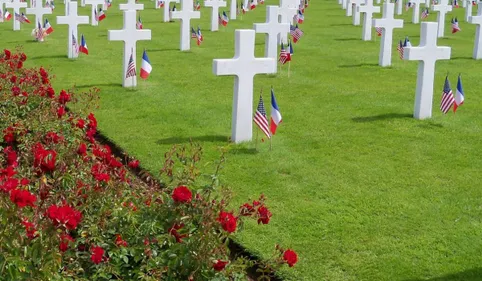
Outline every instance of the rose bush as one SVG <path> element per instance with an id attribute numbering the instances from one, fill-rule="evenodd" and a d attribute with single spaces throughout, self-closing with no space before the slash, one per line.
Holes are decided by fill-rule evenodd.
<path id="1" fill-rule="evenodd" d="M 23 63 L 27 58 L 24 53 L 5 50 L 0 56 L 0 159 L 0 276 L 4 280 L 246 280 L 245 267 L 252 263 L 242 258 L 231 259 L 226 240 L 238 230 L 244 219 L 253 218 L 260 224 L 268 224 L 272 215 L 265 203 L 264 196 L 235 210 L 229 208 L 229 192 L 217 185 L 217 175 L 223 162 L 222 156 L 212 176 L 206 178 L 197 167 L 203 153 L 200 145 L 175 146 L 165 154 L 165 162 L 159 176 L 161 184 L 142 181 L 128 170 L 139 168 L 139 161 L 128 157 L 121 159 L 114 156 L 109 146 L 96 142 L 97 120 L 92 112 L 97 102 L 97 89 L 79 95 L 73 90 L 61 90 L 57 95 L 50 83 L 52 77 L 45 68 L 24 68 Z M 285 263 L 292 267 L 297 261 L 296 253 L 276 247 L 275 256 L 268 262 L 261 262 L 260 267 L 265 277 Z"/>

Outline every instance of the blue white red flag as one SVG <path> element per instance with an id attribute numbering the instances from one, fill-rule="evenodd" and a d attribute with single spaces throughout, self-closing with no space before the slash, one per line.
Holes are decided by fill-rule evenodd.
<path id="1" fill-rule="evenodd" d="M 457 108 L 463 104 L 464 102 L 464 94 L 462 86 L 461 77 L 459 74 L 458 80 L 456 93 L 454 103 L 454 112 L 456 112 Z"/>
<path id="2" fill-rule="evenodd" d="M 271 89 L 271 107 L 272 105 L 271 111 L 270 130 L 272 134 L 273 135 L 274 135 L 277 129 L 278 125 L 282 122 L 282 118 L 277 102 L 275 98 L 274 91 L 275 90 Z"/>
<path id="3" fill-rule="evenodd" d="M 141 68 L 140 73 L 140 77 L 143 79 L 147 79 L 149 76 L 152 70 L 152 66 L 146 52 L 146 50 L 144 50 L 142 60 Z"/>

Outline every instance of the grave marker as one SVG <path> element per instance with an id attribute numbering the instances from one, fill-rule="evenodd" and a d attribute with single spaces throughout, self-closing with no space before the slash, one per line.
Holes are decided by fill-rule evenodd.
<path id="1" fill-rule="evenodd" d="M 222 0 L 205 0 L 204 2 L 204 6 L 207 7 L 211 7 L 211 31 L 218 31 L 219 29 L 219 22 L 218 18 L 219 14 L 219 8 L 222 7 L 226 7 L 227 5 L 226 1 Z"/>
<path id="2" fill-rule="evenodd" d="M 373 0 L 366 0 L 364 5 L 359 6 L 358 8 L 358 12 L 360 13 L 364 13 L 364 19 L 362 31 L 362 39 L 363 41 L 367 41 L 371 40 L 372 30 L 372 21 L 373 13 L 380 13 L 380 7 L 378 6 L 373 6 Z"/>
<path id="3" fill-rule="evenodd" d="M 395 4 L 387 2 L 383 4 L 383 14 L 381 19 L 373 19 L 373 26 L 383 28 L 382 36 L 380 44 L 379 65 L 384 67 L 385 66 L 390 66 L 391 64 L 392 47 L 393 29 L 396 28 L 403 28 L 403 20 L 394 18 L 394 8 Z"/>
<path id="4" fill-rule="evenodd" d="M 465 3 L 469 1 L 470 2 L 465 8 L 465 21 L 468 22 L 469 22 L 469 17 L 472 16 L 472 1 L 470 0 L 464 0 L 463 2 Z"/>
<path id="5" fill-rule="evenodd" d="M 398 15 L 402 15 L 403 7 L 403 0 L 397 0 L 396 3 L 396 14 Z"/>
<path id="6" fill-rule="evenodd" d="M 164 22 L 170 22 L 172 20 L 170 14 L 171 16 L 171 12 L 170 3 L 180 3 L 180 0 L 164 0 L 164 9 L 163 14 L 164 18 L 163 19 Z"/>
<path id="7" fill-rule="evenodd" d="M 353 11 L 352 12 L 352 24 L 355 26 L 359 26 L 360 24 L 360 12 L 358 8 L 362 5 L 361 4 L 365 3 L 365 0 L 351 0 L 350 2 L 352 6 Z M 372 3 L 373 5 L 373 0 Z"/>
<path id="8" fill-rule="evenodd" d="M 105 0 L 84 0 L 86 5 L 91 5 L 91 25 L 94 26 L 98 26 L 98 21 L 96 15 L 97 15 L 98 7 L 99 5 L 103 5 L 105 2 Z"/>
<path id="9" fill-rule="evenodd" d="M 482 38 L 481 34 L 482 16 L 482 3 L 480 2 L 479 1 L 478 6 L 477 16 L 470 16 L 469 19 L 469 23 L 474 24 L 476 24 L 476 32 L 475 37 L 473 54 L 473 58 L 477 60 L 482 58 Z M 472 3 L 469 3 L 468 6 L 472 6 Z"/>
<path id="10" fill-rule="evenodd" d="M 417 24 L 419 23 L 420 15 L 420 4 L 425 0 L 409 0 L 413 9 L 412 19 L 412 23 Z"/>
<path id="11" fill-rule="evenodd" d="M 39 22 L 43 26 L 44 21 L 43 20 L 43 15 L 48 14 L 52 14 L 52 12 L 51 8 L 46 7 L 45 9 L 42 4 L 43 1 L 41 0 L 37 0 L 32 4 L 34 4 L 33 8 L 26 8 L 26 14 L 34 14 L 35 16 L 35 22 L 36 26 Z"/>
<path id="12" fill-rule="evenodd" d="M 237 16 L 237 0 L 231 0 L 230 5 L 230 20 L 236 20 Z M 242 12 L 241 10 L 240 12 Z"/>
<path id="13" fill-rule="evenodd" d="M 190 24 L 191 19 L 200 19 L 200 11 L 193 11 L 193 0 L 181 0 L 181 11 L 172 12 L 172 19 L 181 19 L 180 32 L 180 51 L 190 50 L 191 33 L 190 32 L 191 29 Z"/>
<path id="14" fill-rule="evenodd" d="M 25 2 L 21 2 L 18 0 L 14 0 L 11 2 L 5 2 L 5 7 L 8 8 L 13 8 L 12 20 L 13 24 L 13 30 L 15 31 L 20 30 L 20 23 L 19 21 L 15 19 L 15 14 L 19 14 L 20 16 L 20 8 L 25 8 L 27 7 L 27 3 Z"/>
<path id="15" fill-rule="evenodd" d="M 257 23 L 253 25 L 256 33 L 266 33 L 265 38 L 265 57 L 272 58 L 276 59 L 278 55 L 278 45 L 281 41 L 280 38 L 280 34 L 284 33 L 286 34 L 290 32 L 290 25 L 287 23 L 279 23 L 278 18 L 278 6 L 267 6 L 266 13 L 266 23 Z"/>
<path id="16" fill-rule="evenodd" d="M 439 0 L 440 4 L 436 5 L 432 5 L 432 11 L 438 11 L 437 19 L 438 25 L 438 32 L 437 30 L 438 37 L 442 37 L 444 36 L 445 18 L 446 13 L 452 11 L 452 5 L 448 5 L 448 0 Z"/>
<path id="17" fill-rule="evenodd" d="M 255 38 L 255 30 L 235 30 L 235 56 L 231 59 L 217 59 L 213 60 L 213 73 L 216 75 L 235 75 L 234 86 L 233 106 L 232 117 L 232 134 L 231 139 L 236 143 L 252 140 L 253 96 L 253 82 L 255 74 L 269 74 L 276 73 L 277 69 L 277 61 L 272 58 L 254 58 Z"/>
<path id="18" fill-rule="evenodd" d="M 404 60 L 418 60 L 419 62 L 417 77 L 416 95 L 414 113 L 414 117 L 417 119 L 431 118 L 432 114 L 433 90 L 434 82 L 435 66 L 436 60 L 450 59 L 451 53 L 451 47 L 441 47 L 437 46 L 437 23 L 433 22 L 423 22 L 421 25 L 421 30 L 420 45 L 417 47 L 404 47 Z"/>
<path id="19" fill-rule="evenodd" d="M 288 0 L 280 0 L 280 6 L 278 9 L 279 18 L 281 23 L 287 23 L 291 25 L 293 21 L 294 16 L 298 14 L 298 7 L 295 2 Z M 288 42 L 287 37 L 288 39 L 287 34 L 281 34 L 280 37 L 281 42 L 285 42 L 286 43 Z"/>
<path id="20" fill-rule="evenodd" d="M 79 45 L 79 39 L 77 35 L 78 27 L 79 24 L 89 24 L 89 16 L 79 16 L 77 13 L 77 1 L 66 1 L 68 12 L 65 16 L 56 16 L 57 24 L 68 24 L 68 58 L 77 58 L 79 53 L 74 50 L 73 41 L 74 37 Z"/>

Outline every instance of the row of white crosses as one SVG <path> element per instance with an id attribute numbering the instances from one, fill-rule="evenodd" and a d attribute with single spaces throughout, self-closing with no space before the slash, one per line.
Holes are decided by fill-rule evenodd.
<path id="1" fill-rule="evenodd" d="M 91 5 L 91 25 L 94 26 L 98 26 L 98 17 L 95 15 L 97 15 L 98 7 L 99 5 L 103 5 L 105 2 L 105 0 L 84 0 L 82 1 L 86 4 L 84 5 Z"/>
<path id="2" fill-rule="evenodd" d="M 163 20 L 165 22 L 170 22 L 171 20 L 171 16 L 170 3 L 180 3 L 180 0 L 165 0 L 164 3 Z M 155 0 L 156 2 L 156 8 L 157 6 L 157 1 L 159 0 Z"/>
<path id="3" fill-rule="evenodd" d="M 25 2 L 20 2 L 20 0 L 14 0 L 11 2 L 5 2 L 5 7 L 8 8 L 13 8 L 14 14 L 20 14 L 20 8 L 25 8 L 27 7 L 27 3 Z M 13 30 L 15 31 L 20 30 L 20 23 L 18 20 L 14 19 L 13 22 Z"/>
<path id="4" fill-rule="evenodd" d="M 78 57 L 78 53 L 74 49 L 73 42 L 73 38 L 77 38 L 75 39 L 78 40 L 77 33 L 79 24 L 89 24 L 89 16 L 79 16 L 77 12 L 77 1 L 66 1 L 66 7 L 67 11 L 65 16 L 57 16 L 57 24 L 68 24 L 68 58 L 72 59 Z"/>
<path id="5" fill-rule="evenodd" d="M 190 28 L 191 30 L 190 23 L 191 19 L 200 19 L 200 11 L 193 11 L 193 0 L 181 0 L 181 10 L 176 11 L 172 12 L 172 19 L 180 19 L 181 23 L 180 28 L 180 50 L 183 51 L 190 50 L 190 43 L 191 39 L 190 34 Z"/>
<path id="6" fill-rule="evenodd" d="M 478 1 L 478 6 L 477 15 L 475 16 L 470 16 L 469 19 L 469 23 L 478 25 L 476 26 L 476 30 L 474 46 L 473 57 L 475 59 L 482 59 L 482 36 L 481 32 L 482 18 L 482 3 Z M 468 5 L 471 6 L 471 4 Z"/>
<path id="7" fill-rule="evenodd" d="M 219 29 L 219 22 L 218 18 L 219 10 L 220 7 L 227 7 L 227 2 L 223 0 L 205 0 L 204 2 L 204 6 L 206 7 L 210 7 L 211 9 L 211 31 L 218 31 Z"/>
<path id="8" fill-rule="evenodd" d="M 52 14 L 52 12 L 51 8 L 46 7 L 44 8 L 42 4 L 43 4 L 43 1 L 41 0 L 37 0 L 33 2 L 33 7 L 27 8 L 26 10 L 26 14 L 34 14 L 35 16 L 35 24 L 37 25 L 38 23 L 43 24 L 43 15 L 48 14 Z"/>

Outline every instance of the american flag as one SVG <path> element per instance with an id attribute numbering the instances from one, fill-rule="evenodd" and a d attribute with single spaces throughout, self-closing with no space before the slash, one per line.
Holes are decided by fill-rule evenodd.
<path id="1" fill-rule="evenodd" d="M 293 42 L 296 43 L 302 37 L 303 33 L 304 32 L 300 29 L 299 29 L 298 25 L 295 26 L 291 25 L 290 28 L 290 33 L 293 38 Z"/>
<path id="2" fill-rule="evenodd" d="M 454 103 L 454 98 L 452 90 L 450 86 L 450 83 L 448 79 L 448 76 L 446 76 L 442 97 L 441 103 L 440 106 L 440 110 L 445 114 L 448 112 Z"/>
<path id="3" fill-rule="evenodd" d="M 289 52 L 285 49 L 284 44 L 282 43 L 279 57 L 279 61 L 281 64 L 285 64 L 287 62 L 291 60 L 291 56 Z"/>
<path id="4" fill-rule="evenodd" d="M 404 52 L 402 40 L 400 40 L 399 45 L 398 43 L 397 50 L 398 50 L 400 59 L 402 59 L 403 61 Z"/>
<path id="5" fill-rule="evenodd" d="M 74 54 L 77 54 L 78 56 L 79 50 L 79 46 L 74 35 L 72 33 L 72 42 L 73 50 Z"/>
<path id="6" fill-rule="evenodd" d="M 199 46 L 203 41 L 203 35 L 202 35 L 200 27 L 198 25 L 197 32 L 197 45 Z"/>
<path id="7" fill-rule="evenodd" d="M 461 31 L 457 18 L 453 19 L 452 20 L 452 33 L 457 33 L 455 32 Z"/>
<path id="8" fill-rule="evenodd" d="M 453 4 L 452 2 L 454 8 L 459 8 L 459 5 L 457 0 L 453 0 Z"/>
<path id="9" fill-rule="evenodd" d="M 268 138 L 271 138 L 269 127 L 263 100 L 261 95 L 260 94 L 260 99 L 258 105 L 258 106 L 253 119 L 255 123 L 263 132 Z"/>
<path id="10" fill-rule="evenodd" d="M 25 22 L 23 16 L 22 16 L 17 13 L 15 13 L 15 20 L 21 22 L 19 23 L 23 23 Z"/>
<path id="11" fill-rule="evenodd" d="M 427 8 L 425 8 L 421 14 L 421 19 L 426 19 L 429 15 L 429 9 Z"/>
<path id="12" fill-rule="evenodd" d="M 126 75 L 126 79 L 131 77 L 135 77 L 136 75 L 136 69 L 133 57 L 133 52 L 132 50 L 128 65 Z"/>
<path id="13" fill-rule="evenodd" d="M 383 28 L 381 27 L 375 27 L 377 34 L 377 36 L 381 36 L 382 34 Z"/>
<path id="14" fill-rule="evenodd" d="M 197 38 L 197 34 L 193 27 L 191 27 L 191 37 L 192 39 L 196 39 Z"/>
<path id="15" fill-rule="evenodd" d="M 39 41 L 43 41 L 44 35 L 44 31 L 40 22 L 38 22 L 38 25 L 36 35 L 36 39 Z"/>

